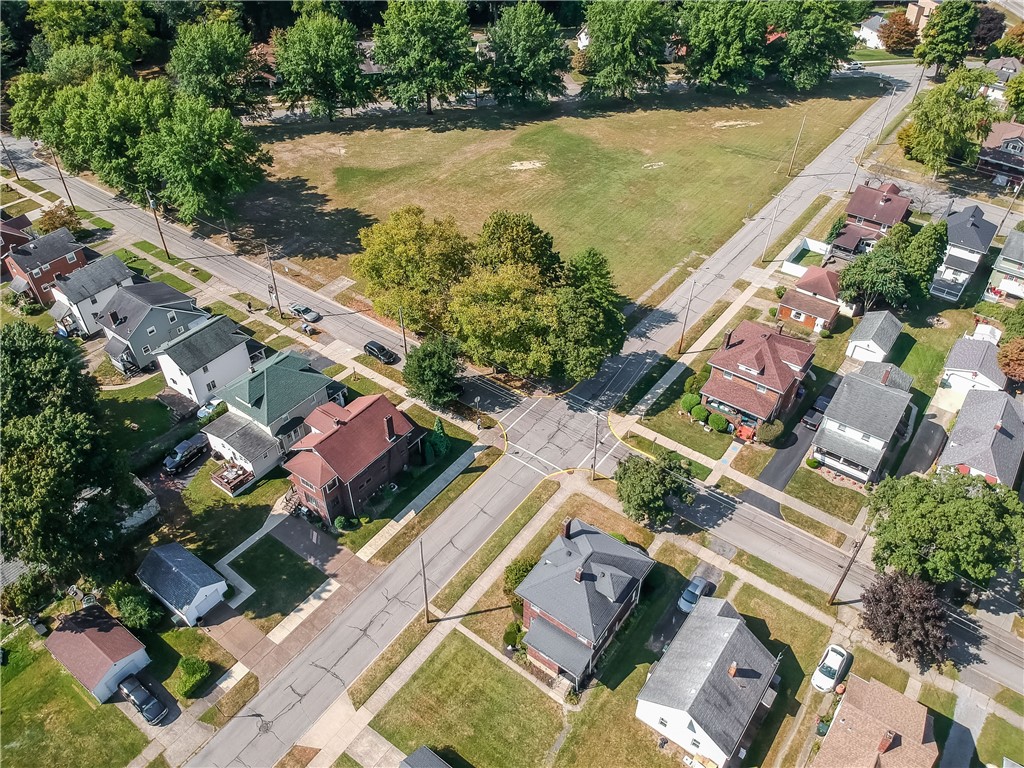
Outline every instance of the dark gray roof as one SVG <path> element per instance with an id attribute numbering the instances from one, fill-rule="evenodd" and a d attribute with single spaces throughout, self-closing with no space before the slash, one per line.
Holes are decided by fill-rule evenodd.
<path id="1" fill-rule="evenodd" d="M 887 386 L 909 392 L 913 382 L 913 377 L 905 372 L 893 363 L 874 362 L 868 361 L 862 366 L 860 373 Z"/>
<path id="2" fill-rule="evenodd" d="M 850 437 L 836 430 L 819 428 L 813 438 L 812 444 L 823 450 L 840 456 L 869 470 L 875 470 L 880 466 L 886 453 L 886 448 L 876 448 L 859 438 Z"/>
<path id="3" fill-rule="evenodd" d="M 1004 391 L 971 390 L 967 395 L 945 448 L 938 461 L 939 466 L 966 465 L 976 470 L 995 477 L 1003 484 L 1012 486 L 1018 474 L 1024 454 L 1024 424 L 1022 420 L 1022 406 Z"/>
<path id="4" fill-rule="evenodd" d="M 33 270 L 76 251 L 84 246 L 76 242 L 68 228 L 62 228 L 12 249 L 9 255 L 21 268 L 27 271 Z"/>
<path id="5" fill-rule="evenodd" d="M 731 604 L 722 599 L 706 597 L 701 599 L 683 623 L 662 658 L 655 666 L 637 698 L 687 713 L 714 741 L 727 754 L 732 754 L 743 736 L 751 716 L 761 701 L 776 671 L 777 660 L 757 639 Z M 734 661 L 737 665 L 736 677 L 730 677 L 729 670 Z"/>
<path id="6" fill-rule="evenodd" d="M 77 303 L 95 296 L 105 289 L 135 278 L 135 274 L 118 257 L 111 255 L 90 263 L 67 276 L 59 278 L 57 282 L 57 289 L 73 303 Z"/>
<path id="7" fill-rule="evenodd" d="M 529 630 L 524 639 L 525 643 L 570 673 L 578 680 L 583 676 L 593 655 L 593 649 L 558 628 L 540 616 L 536 616 L 531 620 Z"/>
<path id="8" fill-rule="evenodd" d="M 214 315 L 201 324 L 163 345 L 157 350 L 157 354 L 165 354 L 180 368 L 187 373 L 191 374 L 238 346 L 247 344 L 249 337 L 238 329 L 238 325 L 225 315 Z"/>
<path id="9" fill-rule="evenodd" d="M 911 400 L 911 394 L 897 386 L 902 382 L 900 377 L 891 377 L 884 383 L 863 373 L 855 372 L 844 377 L 823 415 L 827 418 L 888 442 L 900 423 Z M 819 429 L 813 442 L 819 446 L 818 436 L 828 430 Z"/>
<path id="10" fill-rule="evenodd" d="M 997 224 L 985 220 L 983 210 L 978 205 L 972 205 L 957 213 L 952 214 L 946 218 L 948 239 L 950 243 L 960 245 L 966 248 L 983 253 L 987 252 L 997 231 Z"/>
<path id="11" fill-rule="evenodd" d="M 1009 272 L 1016 273 L 1021 270 L 1021 265 L 1024 261 L 1024 231 L 1012 230 L 1008 235 L 999 256 L 994 265 L 995 270 L 1005 270 Z"/>
<path id="12" fill-rule="evenodd" d="M 960 338 L 954 344 L 946 360 L 944 368 L 950 370 L 976 372 L 984 376 L 1002 389 L 1006 386 L 1007 378 L 1000 368 L 997 357 L 999 352 L 997 346 L 985 340 L 968 338 Z"/>
<path id="13" fill-rule="evenodd" d="M 548 547 L 537 564 L 516 590 L 516 594 L 590 641 L 595 642 L 602 636 L 631 592 L 653 567 L 653 561 L 644 554 L 580 520 L 572 519 L 568 538 L 559 534 Z M 581 579 L 576 581 L 577 568 L 582 569 Z"/>
<path id="14" fill-rule="evenodd" d="M 450 768 L 452 767 L 429 748 L 425 746 L 421 746 L 405 758 L 400 764 L 400 768 Z"/>
<path id="15" fill-rule="evenodd" d="M 1006 83 L 1024 70 L 1024 64 L 1018 59 L 1014 57 L 1001 57 L 989 61 L 986 65 L 987 68 L 995 73 L 999 82 L 1004 84 Z"/>
<path id="16" fill-rule="evenodd" d="M 114 330 L 116 325 L 110 319 L 110 312 L 116 312 L 119 318 L 124 318 L 117 326 L 123 325 L 130 331 L 134 331 L 145 318 L 153 307 L 165 307 L 178 310 L 193 310 L 197 316 L 207 314 L 194 308 L 194 299 L 166 284 L 159 282 L 146 282 L 120 288 L 105 306 L 96 321 L 105 327 Z M 128 335 L 117 331 L 120 336 Z"/>
<path id="17" fill-rule="evenodd" d="M 884 16 L 876 14 L 861 22 L 861 27 L 866 28 L 877 33 L 885 20 Z"/>
<path id="18" fill-rule="evenodd" d="M 48 314 L 55 319 L 59 321 L 68 315 L 70 312 L 69 306 L 62 301 L 57 300 L 52 307 L 48 310 Z"/>
<path id="19" fill-rule="evenodd" d="M 867 341 L 873 341 L 885 352 L 890 351 L 902 330 L 902 323 L 891 312 L 885 311 L 866 312 L 861 321 L 852 332 L 850 338 L 850 342 Z"/>
<path id="20" fill-rule="evenodd" d="M 943 260 L 943 265 L 965 273 L 972 274 L 977 270 L 978 262 L 950 253 L 945 256 Z"/>
<path id="21" fill-rule="evenodd" d="M 184 611 L 196 597 L 201 589 L 224 582 L 224 577 L 178 543 L 175 542 L 152 548 L 147 554 L 137 572 L 138 578 L 147 585 L 165 601 L 180 611 Z"/>
<path id="22" fill-rule="evenodd" d="M 251 461 L 258 459 L 269 450 L 275 450 L 278 446 L 277 440 L 269 435 L 252 422 L 244 417 L 234 413 L 228 412 L 208 424 L 202 431 L 208 435 L 222 439 L 230 445 L 238 454 Z"/>

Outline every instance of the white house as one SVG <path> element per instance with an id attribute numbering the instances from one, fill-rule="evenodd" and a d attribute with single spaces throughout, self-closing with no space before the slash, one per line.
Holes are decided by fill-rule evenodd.
<path id="1" fill-rule="evenodd" d="M 152 548 L 147 554 L 137 572 L 140 583 L 173 613 L 189 626 L 196 626 L 205 615 L 225 597 L 227 586 L 224 577 L 178 543 L 174 542 Z"/>
<path id="2" fill-rule="evenodd" d="M 1007 378 L 1000 368 L 997 359 L 998 349 L 995 344 L 985 340 L 965 337 L 957 340 L 953 346 L 945 362 L 941 385 L 959 392 L 965 392 L 977 389 L 992 391 L 1005 390 Z"/>
<path id="3" fill-rule="evenodd" d="M 885 17 L 876 13 L 863 21 L 855 33 L 855 37 L 863 43 L 867 48 L 874 49 L 884 49 L 884 44 L 880 38 L 879 31 L 881 26 L 885 21 Z"/>
<path id="4" fill-rule="evenodd" d="M 246 372 L 251 364 L 264 358 L 264 347 L 241 331 L 235 322 L 223 315 L 214 315 L 157 349 L 157 359 L 168 386 L 199 405 L 207 403 L 218 388 L 231 382 Z"/>
<path id="5" fill-rule="evenodd" d="M 116 690 L 117 684 L 127 676 L 138 672 L 151 662 L 144 645 L 102 607 L 98 604 L 85 607 L 64 617 L 45 642 L 46 648 L 100 703 L 105 702 Z"/>
<path id="6" fill-rule="evenodd" d="M 977 269 L 981 260 L 987 253 L 996 233 L 997 225 L 986 220 L 980 207 L 972 205 L 957 213 L 949 215 L 946 219 L 948 242 L 946 252 L 942 263 L 935 273 L 930 289 L 931 294 L 950 301 L 958 301 L 964 289 Z"/>
<path id="7" fill-rule="evenodd" d="M 846 356 L 858 360 L 869 362 L 882 362 L 887 358 L 902 330 L 902 323 L 889 311 L 875 311 L 866 313 L 851 334 L 846 350 Z"/>
<path id="8" fill-rule="evenodd" d="M 986 64 L 986 68 L 995 73 L 997 78 L 994 84 L 983 86 L 981 90 L 988 98 L 1001 104 L 1005 101 L 1005 92 L 1009 81 L 1020 75 L 1024 70 L 1024 62 L 1014 57 L 1002 57 L 991 60 Z"/>
<path id="9" fill-rule="evenodd" d="M 758 640 L 732 605 L 722 599 L 704 597 L 687 617 L 662 657 L 651 669 L 646 682 L 637 697 L 636 718 L 683 749 L 685 765 L 730 766 L 742 759 L 761 720 L 773 704 L 779 679 L 776 675 L 779 662 Z"/>
<path id="10" fill-rule="evenodd" d="M 87 337 L 101 332 L 103 328 L 97 319 L 118 289 L 139 282 L 144 282 L 117 257 L 111 255 L 90 263 L 66 276 L 60 276 L 54 281 L 51 290 L 54 303 L 48 312 L 67 333 L 77 333 Z"/>
<path id="11" fill-rule="evenodd" d="M 1010 488 L 1017 489 L 1024 452 L 1024 407 L 1006 392 L 976 390 L 967 394 L 947 443 L 936 465 L 941 469 L 967 475 L 982 476 L 990 483 L 1000 483 Z"/>

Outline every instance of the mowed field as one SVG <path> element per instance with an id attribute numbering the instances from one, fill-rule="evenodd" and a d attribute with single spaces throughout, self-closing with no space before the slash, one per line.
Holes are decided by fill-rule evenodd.
<path id="1" fill-rule="evenodd" d="M 259 135 L 275 158 L 270 178 L 237 206 L 244 233 L 276 245 L 321 284 L 350 274 L 349 256 L 359 250 L 357 232 L 402 205 L 418 204 L 431 216 L 454 215 L 464 232 L 473 237 L 488 214 L 498 208 L 529 212 L 554 235 L 556 247 L 565 255 L 592 245 L 608 255 L 622 292 L 635 299 L 671 268 L 694 253 L 708 255 L 720 246 L 787 182 L 786 171 L 803 114 L 808 115 L 795 168 L 810 161 L 874 101 L 880 90 L 874 78 L 850 78 L 831 83 L 811 94 L 795 97 L 760 91 L 742 98 L 683 93 L 612 110 L 566 103 L 535 114 L 488 109 L 452 109 L 433 116 L 388 114 L 259 128 Z"/>

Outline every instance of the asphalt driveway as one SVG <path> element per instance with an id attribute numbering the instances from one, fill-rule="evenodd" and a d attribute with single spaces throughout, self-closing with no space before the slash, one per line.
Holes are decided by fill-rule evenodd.
<path id="1" fill-rule="evenodd" d="M 785 444 L 777 449 L 775 454 L 766 466 L 758 479 L 763 483 L 777 490 L 783 490 L 801 464 L 811 444 L 815 432 L 805 427 L 802 423 L 798 423 L 792 432 L 784 437 Z"/>

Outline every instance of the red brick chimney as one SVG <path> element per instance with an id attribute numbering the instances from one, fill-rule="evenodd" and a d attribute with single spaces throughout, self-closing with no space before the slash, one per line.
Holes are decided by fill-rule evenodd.
<path id="1" fill-rule="evenodd" d="M 561 535 L 565 538 L 570 538 L 570 528 L 573 517 L 565 517 L 562 522 L 561 527 Z"/>
<path id="2" fill-rule="evenodd" d="M 878 754 L 884 754 L 891 746 L 896 734 L 893 730 L 888 730 L 883 736 L 879 744 L 878 749 Z"/>
<path id="3" fill-rule="evenodd" d="M 998 420 L 994 425 L 994 430 L 998 432 L 1002 430 L 1002 424 L 1001 420 Z"/>
<path id="4" fill-rule="evenodd" d="M 738 665 L 736 661 L 733 661 L 730 665 L 728 669 L 728 674 L 731 678 L 735 678 L 738 669 Z"/>
<path id="5" fill-rule="evenodd" d="M 394 441 L 396 438 L 392 415 L 388 414 L 384 418 L 387 440 L 390 442 Z"/>
<path id="6" fill-rule="evenodd" d="M 889 378 L 891 372 L 891 368 L 886 368 L 884 372 L 882 377 L 881 382 L 884 386 L 886 384 Z"/>
<path id="7" fill-rule="evenodd" d="M 577 583 L 581 582 L 582 575 L 583 571 L 583 567 L 581 566 L 576 569 L 575 574 L 575 580 Z"/>

